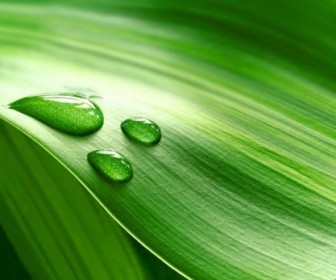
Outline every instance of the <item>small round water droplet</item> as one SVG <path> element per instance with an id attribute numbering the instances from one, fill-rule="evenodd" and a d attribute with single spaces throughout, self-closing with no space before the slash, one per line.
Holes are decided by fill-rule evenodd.
<path id="1" fill-rule="evenodd" d="M 121 123 L 121 128 L 125 135 L 134 140 L 141 143 L 151 145 L 155 144 L 159 142 L 161 138 L 161 132 L 160 128 L 157 124 L 150 120 L 149 119 L 136 117 L 136 118 L 127 119 Z"/>
<path id="2" fill-rule="evenodd" d="M 74 135 L 86 135 L 97 131 L 102 127 L 104 120 L 103 114 L 100 108 L 96 104 L 85 98 L 68 93 L 70 94 L 50 95 L 46 95 L 26 97 L 9 104 L 9 108 L 30 116 L 56 129 Z"/>
<path id="3" fill-rule="evenodd" d="M 133 170 L 131 165 L 129 161 L 125 157 L 118 153 L 114 151 L 106 149 L 98 150 L 89 153 L 87 157 L 88 160 L 95 170 L 106 178 L 114 182 L 119 183 L 123 183 L 128 181 L 132 178 L 133 174 Z"/>

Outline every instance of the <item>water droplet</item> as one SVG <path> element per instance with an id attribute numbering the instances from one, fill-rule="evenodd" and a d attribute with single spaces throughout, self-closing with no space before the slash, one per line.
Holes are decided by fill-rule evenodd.
<path id="1" fill-rule="evenodd" d="M 119 183 L 123 183 L 128 181 L 132 178 L 133 174 L 132 167 L 130 163 L 125 157 L 118 153 L 111 150 L 103 149 L 101 150 L 97 150 L 89 153 L 87 157 L 88 161 L 93 167 L 96 171 L 108 179 L 114 182 Z"/>
<path id="2" fill-rule="evenodd" d="M 57 95 L 62 96 L 70 96 L 82 98 L 89 99 L 90 97 L 89 95 L 82 93 L 78 92 L 74 92 L 72 93 L 61 93 Z"/>
<path id="3" fill-rule="evenodd" d="M 82 92 L 75 92 L 75 91 L 71 93 L 61 93 L 57 95 L 66 96 L 72 96 L 82 98 L 88 99 L 99 98 L 97 99 L 101 99 L 103 98 L 99 95 L 95 95 L 91 93 L 87 92 L 86 93 Z"/>
<path id="4" fill-rule="evenodd" d="M 160 128 L 157 124 L 152 121 L 145 118 L 132 118 L 126 120 L 121 123 L 121 128 L 125 135 L 132 139 L 144 144 L 152 145 L 157 143 L 160 141 L 161 137 L 161 132 Z"/>
<path id="5" fill-rule="evenodd" d="M 97 98 L 102 99 L 101 95 L 96 91 L 88 88 L 73 87 L 65 86 L 64 89 L 64 91 L 69 92 L 71 92 L 71 95 L 74 96 L 90 99 L 93 98 Z"/>
<path id="6" fill-rule="evenodd" d="M 63 95 L 46 95 L 26 97 L 9 104 L 9 108 L 30 116 L 56 129 L 74 135 L 86 135 L 97 131 L 102 127 L 104 120 L 103 114 L 99 107 L 88 99 L 77 96 L 61 94 Z"/>

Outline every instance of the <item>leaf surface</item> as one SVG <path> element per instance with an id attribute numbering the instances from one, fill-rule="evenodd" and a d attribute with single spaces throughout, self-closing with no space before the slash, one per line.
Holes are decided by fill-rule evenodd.
<path id="1" fill-rule="evenodd" d="M 336 181 L 335 166 L 336 128 L 334 84 L 330 75 L 336 71 L 334 43 L 330 17 L 325 16 L 334 4 L 317 6 L 313 1 L 307 1 L 307 10 L 320 12 L 320 17 L 301 10 L 299 4 L 286 1 L 277 7 L 255 0 L 255 6 L 213 1 L 209 8 L 203 1 L 196 1 L 195 5 L 182 4 L 177 8 L 165 1 L 161 5 L 127 2 L 109 6 L 103 11 L 90 12 L 74 8 L 3 5 L 1 44 L 2 54 L 0 59 L 4 79 L 0 83 L 2 105 L 32 94 L 65 91 L 70 88 L 100 96 L 94 101 L 104 110 L 105 126 L 93 136 L 74 137 L 58 132 L 31 118 L 5 108 L 0 109 L 1 118 L 28 135 L 62 163 L 82 184 L 103 208 L 133 236 L 160 258 L 186 276 L 195 279 L 285 279 L 327 280 L 335 277 Z M 107 182 L 91 168 L 86 159 L 88 152 L 104 148 L 113 149 L 125 155 L 133 165 L 134 177 L 126 186 L 118 187 Z M 146 117 L 156 122 L 162 130 L 162 140 L 155 147 L 144 147 L 129 141 L 120 131 L 120 122 L 131 117 Z M 290 23 L 289 6 L 296 16 L 296 25 Z M 323 30 L 323 41 L 318 32 Z"/>

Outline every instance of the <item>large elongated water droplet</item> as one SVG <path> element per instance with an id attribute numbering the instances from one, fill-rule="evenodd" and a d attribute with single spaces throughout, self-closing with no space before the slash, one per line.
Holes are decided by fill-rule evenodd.
<path id="1" fill-rule="evenodd" d="M 125 135 L 132 139 L 144 144 L 152 145 L 157 143 L 160 141 L 161 137 L 161 132 L 160 128 L 157 124 L 152 121 L 145 118 L 140 118 L 136 117 L 138 118 L 134 118 L 128 119 L 126 120 L 121 123 L 121 128 Z"/>
<path id="2" fill-rule="evenodd" d="M 102 127 L 104 120 L 103 114 L 99 107 L 88 99 L 73 95 L 69 93 L 69 95 L 61 94 L 63 95 L 46 95 L 26 97 L 9 104 L 9 108 L 20 112 L 35 118 L 56 129 L 74 135 L 85 135 L 90 134 L 98 130 Z"/>
<path id="3" fill-rule="evenodd" d="M 114 182 L 119 183 L 123 183 L 128 181 L 132 178 L 133 174 L 133 170 L 131 165 L 129 161 L 125 157 L 118 153 L 111 150 L 103 149 L 101 150 L 97 150 L 89 153 L 87 157 L 88 160 L 95 170 L 106 178 Z"/>

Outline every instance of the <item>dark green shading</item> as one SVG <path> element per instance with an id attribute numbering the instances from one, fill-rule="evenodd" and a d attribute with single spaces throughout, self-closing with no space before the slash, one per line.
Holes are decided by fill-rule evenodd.
<path id="1" fill-rule="evenodd" d="M 7 280 L 27 280 L 31 278 L 26 269 L 21 262 L 16 253 L 11 243 L 6 234 L 0 225 L 0 279 Z"/>
<path id="2" fill-rule="evenodd" d="M 169 267 L 164 263 L 148 250 L 144 249 L 144 247 L 139 243 L 135 240 L 133 239 L 134 246 L 136 250 L 139 257 L 142 261 L 143 266 L 145 267 L 148 272 L 148 279 L 171 280 L 180 280 L 187 279 L 182 276 L 183 275 L 178 274 L 175 270 L 169 269 Z"/>
<path id="3" fill-rule="evenodd" d="M 87 158 L 89 162 L 95 170 L 106 178 L 116 183 L 123 183 L 128 181 L 132 178 L 133 174 L 133 170 L 131 165 L 129 161 L 123 156 L 115 151 L 103 149 L 104 150 L 99 150 L 91 152 L 88 154 Z"/>
<path id="4" fill-rule="evenodd" d="M 121 129 L 125 135 L 131 139 L 144 144 L 151 145 L 157 144 L 160 141 L 161 137 L 161 132 L 160 128 L 157 124 L 152 121 L 145 118 L 140 118 L 136 117 L 136 118 L 127 119 L 121 123 Z"/>
<path id="5" fill-rule="evenodd" d="M 59 95 L 46 95 L 27 97 L 18 100 L 10 104 L 9 108 L 30 116 L 54 128 L 72 135 L 87 135 L 95 132 L 101 128 L 104 122 L 103 114 L 99 107 L 88 99 L 70 94 L 68 95 L 63 94 Z"/>

